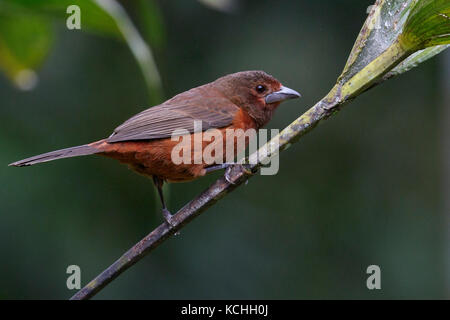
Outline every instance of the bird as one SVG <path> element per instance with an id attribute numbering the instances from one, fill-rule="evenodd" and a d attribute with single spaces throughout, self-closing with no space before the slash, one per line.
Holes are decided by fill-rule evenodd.
<path id="1" fill-rule="evenodd" d="M 91 155 L 99 155 L 114 159 L 129 166 L 134 171 L 152 179 L 158 192 L 165 221 L 172 226 L 172 216 L 165 203 L 162 188 L 164 183 L 191 181 L 213 171 L 228 168 L 229 163 L 207 163 L 203 161 L 175 164 L 172 158 L 172 152 L 179 142 L 173 139 L 173 134 L 179 130 L 185 134 L 178 138 L 188 137 L 195 141 L 196 136 L 209 129 L 217 129 L 221 134 L 226 130 L 257 130 L 263 127 L 269 122 L 280 103 L 286 100 L 301 97 L 300 93 L 281 84 L 277 79 L 263 71 L 243 71 L 223 76 L 214 81 L 181 93 L 158 105 L 149 108 L 133 116 L 117 127 L 109 137 L 87 144 L 45 153 L 9 164 L 14 167 L 23 167 L 59 159 Z M 201 141 L 201 150 L 192 151 L 193 158 L 199 152 L 215 141 Z M 201 132 L 196 132 L 195 123 L 201 124 Z M 226 135 L 223 135 L 223 141 L 218 141 L 225 143 Z M 249 143 L 247 139 L 243 148 Z M 243 150 L 233 150 L 237 153 Z"/>

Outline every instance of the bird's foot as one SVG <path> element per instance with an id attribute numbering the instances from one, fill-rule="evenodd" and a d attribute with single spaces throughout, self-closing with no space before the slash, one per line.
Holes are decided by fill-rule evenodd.
<path id="1" fill-rule="evenodd" d="M 163 208 L 162 211 L 163 216 L 166 222 L 172 227 L 176 226 L 175 225 L 173 221 L 173 216 L 167 208 Z"/>
<path id="2" fill-rule="evenodd" d="M 253 171 L 249 164 L 236 164 L 234 165 L 229 165 L 226 169 L 224 176 L 227 182 L 234 185 L 235 184 L 236 184 L 233 180 L 231 174 L 231 172 L 234 166 L 240 166 L 241 170 L 245 172 L 248 175 L 253 175 L 257 172 Z"/>
<path id="3" fill-rule="evenodd" d="M 225 172 L 224 176 L 226 181 L 229 182 L 229 183 L 234 185 L 235 184 L 232 180 L 231 176 L 230 175 L 232 167 L 233 166 L 229 166 L 225 171 Z"/>

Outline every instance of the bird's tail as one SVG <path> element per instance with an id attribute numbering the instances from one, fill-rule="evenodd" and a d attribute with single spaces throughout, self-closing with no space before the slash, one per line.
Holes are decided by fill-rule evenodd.
<path id="1" fill-rule="evenodd" d="M 30 166 L 39 163 L 51 161 L 59 159 L 89 155 L 102 152 L 100 150 L 92 146 L 93 144 L 84 145 L 63 149 L 54 151 L 35 156 L 9 164 L 9 166 L 17 166 L 15 167 Z"/>

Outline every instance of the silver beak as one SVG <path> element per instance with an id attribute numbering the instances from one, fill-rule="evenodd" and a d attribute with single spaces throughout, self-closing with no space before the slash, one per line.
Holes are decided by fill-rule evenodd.
<path id="1" fill-rule="evenodd" d="M 265 103 L 269 104 L 277 102 L 281 102 L 285 100 L 298 98 L 301 97 L 301 94 L 292 89 L 282 86 L 280 90 L 267 95 L 265 98 Z"/>

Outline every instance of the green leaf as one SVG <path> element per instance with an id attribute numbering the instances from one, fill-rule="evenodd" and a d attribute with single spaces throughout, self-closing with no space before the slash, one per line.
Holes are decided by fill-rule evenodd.
<path id="1" fill-rule="evenodd" d="M 369 7 L 370 11 L 369 15 L 358 36 L 342 74 L 339 80 L 346 82 L 379 56 L 391 46 L 396 41 L 402 30 L 403 26 L 414 3 L 414 0 L 378 0 L 373 6 Z"/>
<path id="2" fill-rule="evenodd" d="M 405 24 L 404 30 L 401 39 L 404 45 L 413 47 L 417 50 L 433 46 L 446 44 L 450 43 L 450 0 L 419 0 L 414 6 Z"/>
<path id="3" fill-rule="evenodd" d="M 433 47 L 450 43 L 450 0 L 378 0 L 374 5 L 357 39 L 344 69 L 335 86 L 329 95 L 329 100 L 336 99 L 345 101 L 354 97 L 371 87 L 398 74 L 405 72 L 442 51 L 445 47 L 436 48 L 416 53 L 428 47 Z"/>
<path id="4" fill-rule="evenodd" d="M 9 42 L 14 43 L 16 47 L 10 48 L 11 44 L 0 42 L 0 65 L 12 79 L 21 79 L 32 78 L 33 73 L 20 73 L 21 69 L 31 71 L 30 67 L 35 67 L 42 62 L 45 55 L 49 49 L 50 43 L 47 44 L 45 52 L 37 45 L 42 43 L 44 39 L 48 38 L 49 17 L 65 22 L 68 17 L 67 8 L 74 4 L 80 6 L 81 16 L 81 29 L 115 37 L 124 40 L 132 52 L 142 71 L 153 103 L 160 102 L 162 95 L 160 76 L 150 48 L 142 38 L 126 12 L 116 0 L 0 0 L 0 14 L 11 17 L 10 21 L 5 19 L 3 29 L 3 36 L 9 38 Z M 22 34 L 13 31 L 20 25 L 15 22 L 15 17 L 27 16 L 31 23 L 41 22 L 42 26 L 34 28 L 22 28 Z M 159 21 L 151 24 L 149 28 L 155 28 L 155 34 L 159 32 L 157 28 L 162 19 L 158 12 L 150 10 L 158 8 L 149 4 L 142 10 L 147 12 L 147 18 L 160 17 Z M 25 53 L 35 57 L 35 63 L 31 64 L 28 62 L 29 58 L 24 58 Z M 16 43 L 22 43 L 26 50 L 16 49 L 20 46 Z M 31 40 L 23 44 L 23 38 Z"/>
<path id="5" fill-rule="evenodd" d="M 31 89 L 36 83 L 37 77 L 34 71 L 44 60 L 48 54 L 53 41 L 53 32 L 51 24 L 44 18 L 33 15 L 26 14 L 16 15 L 8 15 L 0 12 L 0 67 L 12 81 L 21 89 Z"/>
<path id="6" fill-rule="evenodd" d="M 56 18 L 61 21 L 65 21 L 69 16 L 66 12 L 67 7 L 74 4 L 79 6 L 81 11 L 81 18 L 82 30 L 85 30 L 96 33 L 121 38 L 121 34 L 113 18 L 92 0 L 0 0 L 0 11 L 8 10 L 9 11 L 16 11 L 20 10 L 35 14 L 39 14 L 44 16 Z"/>
<path id="7" fill-rule="evenodd" d="M 427 48 L 423 50 L 417 52 L 413 54 L 406 59 L 400 64 L 387 74 L 385 75 L 384 80 L 388 79 L 406 72 L 416 67 L 420 64 L 428 60 L 448 48 L 450 45 L 441 45 Z"/>

